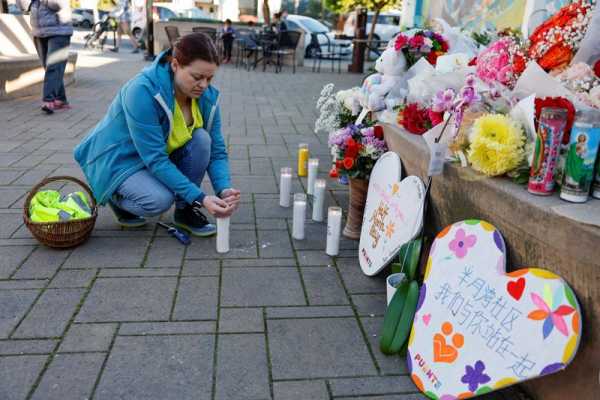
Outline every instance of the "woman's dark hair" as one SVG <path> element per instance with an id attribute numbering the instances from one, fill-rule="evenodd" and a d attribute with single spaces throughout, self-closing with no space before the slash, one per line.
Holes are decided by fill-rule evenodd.
<path id="1" fill-rule="evenodd" d="M 231 19 L 227 19 L 226 18 L 225 23 L 231 25 L 232 23 Z"/>
<path id="2" fill-rule="evenodd" d="M 200 32 L 196 32 L 180 37 L 173 45 L 172 57 L 176 59 L 181 66 L 186 66 L 197 60 L 201 60 L 213 64 L 219 65 L 219 58 L 217 49 L 211 38 L 205 34 Z"/>

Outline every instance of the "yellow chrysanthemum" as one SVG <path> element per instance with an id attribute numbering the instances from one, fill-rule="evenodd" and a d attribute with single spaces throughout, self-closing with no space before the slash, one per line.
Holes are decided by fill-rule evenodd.
<path id="1" fill-rule="evenodd" d="M 525 138 L 521 125 L 507 116 L 500 114 L 482 116 L 476 120 L 472 128 L 470 140 L 471 142 L 468 154 L 469 161 L 474 169 L 483 173 L 489 176 L 499 176 L 516 168 L 524 158 L 524 148 Z"/>

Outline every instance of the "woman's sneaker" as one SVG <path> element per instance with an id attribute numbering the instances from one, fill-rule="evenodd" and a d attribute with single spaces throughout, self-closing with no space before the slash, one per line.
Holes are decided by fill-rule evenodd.
<path id="1" fill-rule="evenodd" d="M 135 228 L 144 226 L 147 222 L 145 218 L 135 215 L 127 211 L 120 208 L 111 201 L 108 201 L 108 205 L 112 211 L 118 224 L 123 227 L 130 228 Z"/>
<path id="2" fill-rule="evenodd" d="M 192 235 L 200 237 L 207 237 L 215 235 L 217 231 L 216 225 L 209 223 L 209 222 L 205 215 L 195 208 L 191 206 L 188 206 L 182 209 L 175 209 L 174 216 L 174 225 L 191 233 Z"/>

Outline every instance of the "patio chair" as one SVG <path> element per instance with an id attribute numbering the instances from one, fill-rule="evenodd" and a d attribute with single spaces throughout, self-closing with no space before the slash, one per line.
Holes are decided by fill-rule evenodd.
<path id="1" fill-rule="evenodd" d="M 343 58 L 342 50 L 342 46 L 336 43 L 331 41 L 330 37 L 324 32 L 311 33 L 311 45 L 318 49 L 313 59 L 312 72 L 321 72 L 321 64 L 323 60 L 327 60 L 331 61 L 331 72 L 334 72 L 335 63 L 337 60 L 338 66 L 338 73 L 341 73 L 341 62 Z M 320 36 L 324 38 L 324 40 L 319 40 Z"/>
<path id="2" fill-rule="evenodd" d="M 180 36 L 180 34 L 177 26 L 165 26 L 165 31 L 170 45 L 172 48 L 175 42 Z"/>
<path id="3" fill-rule="evenodd" d="M 243 64 L 245 69 L 249 70 L 252 65 L 255 67 L 258 62 L 258 54 L 262 49 L 254 32 L 249 29 L 240 29 L 235 32 L 234 51 L 236 62 L 236 68 Z M 254 55 L 254 63 L 252 64 L 249 59 Z"/>
<path id="4" fill-rule="evenodd" d="M 292 57 L 293 72 L 295 75 L 296 69 L 296 49 L 300 40 L 302 33 L 298 31 L 290 30 L 279 33 L 278 38 L 278 44 L 276 49 L 271 53 L 276 56 L 275 72 L 277 73 L 282 70 L 282 62 L 285 56 L 291 55 Z"/>
<path id="5" fill-rule="evenodd" d="M 217 39 L 217 30 L 216 28 L 204 27 L 193 27 L 192 30 L 195 33 L 203 33 L 209 36 L 213 41 L 216 45 Z"/>

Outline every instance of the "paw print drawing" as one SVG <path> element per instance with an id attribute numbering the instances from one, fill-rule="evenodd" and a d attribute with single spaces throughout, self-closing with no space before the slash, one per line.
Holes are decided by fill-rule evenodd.
<path id="1" fill-rule="evenodd" d="M 435 333 L 433 340 L 433 347 L 434 361 L 437 362 L 453 363 L 458 357 L 458 350 L 464 345 L 464 337 L 461 333 L 456 333 L 452 335 L 453 331 L 453 325 L 449 322 L 445 321 L 441 327 L 441 333 Z M 450 338 L 451 344 L 446 342 L 447 338 Z"/>

